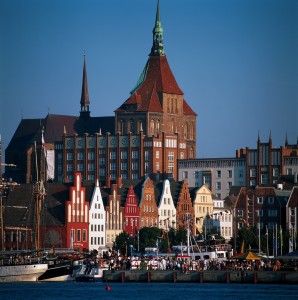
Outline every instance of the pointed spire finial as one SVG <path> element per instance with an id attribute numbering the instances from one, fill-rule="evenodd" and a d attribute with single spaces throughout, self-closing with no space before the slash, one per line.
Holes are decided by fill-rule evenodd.
<path id="1" fill-rule="evenodd" d="M 165 56 L 165 52 L 163 46 L 163 29 L 161 24 L 160 15 L 159 0 L 158 0 L 157 4 L 157 8 L 156 15 L 155 25 L 153 29 L 153 46 L 152 46 L 150 55 L 155 56 Z"/>
<path id="2" fill-rule="evenodd" d="M 271 142 L 272 138 L 272 135 L 271 130 L 270 128 L 269 138 L 269 142 Z"/>
<path id="3" fill-rule="evenodd" d="M 260 130 L 258 130 L 258 144 L 260 141 Z"/>
<path id="4" fill-rule="evenodd" d="M 286 132 L 285 145 L 286 146 L 288 146 L 288 139 L 287 132 Z"/>
<path id="5" fill-rule="evenodd" d="M 66 131 L 66 126 L 64 124 L 64 127 L 63 132 L 65 136 L 67 132 Z"/>
<path id="6" fill-rule="evenodd" d="M 83 72 L 82 89 L 81 96 L 81 100 L 80 102 L 81 106 L 81 110 L 80 115 L 86 117 L 86 116 L 90 116 L 89 107 L 90 103 L 89 99 L 88 86 L 87 78 L 86 63 L 86 53 L 84 49 L 84 55 Z"/>
<path id="7" fill-rule="evenodd" d="M 143 126 L 141 121 L 140 126 L 140 132 L 143 132 Z"/>
<path id="8" fill-rule="evenodd" d="M 96 187 L 99 187 L 99 179 L 97 177 L 96 183 Z"/>
<path id="9" fill-rule="evenodd" d="M 99 134 L 101 137 L 102 134 L 101 127 L 99 130 Z"/>

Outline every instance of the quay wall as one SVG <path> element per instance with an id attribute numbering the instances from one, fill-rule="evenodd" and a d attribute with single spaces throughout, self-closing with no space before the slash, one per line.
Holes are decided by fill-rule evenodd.
<path id="1" fill-rule="evenodd" d="M 118 271 L 104 270 L 103 275 L 103 280 L 111 282 L 155 282 L 192 283 L 196 282 L 201 283 L 251 283 L 258 284 L 256 283 L 285 284 L 298 284 L 298 271 L 229 271 L 225 270 L 195 271 L 188 271 L 186 274 L 178 270 L 124 270 Z"/>

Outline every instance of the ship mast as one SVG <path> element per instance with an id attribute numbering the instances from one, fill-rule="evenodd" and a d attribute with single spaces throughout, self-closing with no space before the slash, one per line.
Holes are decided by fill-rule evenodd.
<path id="1" fill-rule="evenodd" d="M 5 197 L 5 190 L 10 186 L 16 185 L 16 183 L 3 181 L 2 174 L 2 168 L 3 166 L 10 167 L 16 167 L 16 165 L 12 164 L 8 164 L 2 163 L 2 139 L 0 134 L 0 217 L 1 237 L 1 251 L 3 251 L 5 250 L 4 243 L 4 223 L 3 214 L 3 197 Z"/>
<path id="2" fill-rule="evenodd" d="M 33 192 L 35 204 L 35 224 L 34 222 L 35 230 L 35 248 L 38 256 L 40 253 L 40 229 L 41 209 L 42 203 L 46 194 L 44 184 L 42 179 L 39 179 L 39 172 L 37 154 L 36 142 L 34 143 L 35 149 L 35 154 L 36 174 L 36 181 L 34 185 Z M 43 150 L 42 152 L 41 150 L 41 156 L 42 154 Z"/>

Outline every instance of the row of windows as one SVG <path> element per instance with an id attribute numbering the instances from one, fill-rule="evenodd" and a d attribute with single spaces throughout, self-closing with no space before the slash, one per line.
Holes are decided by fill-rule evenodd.
<path id="1" fill-rule="evenodd" d="M 134 159 L 138 159 L 139 155 L 139 151 L 135 150 L 131 152 L 131 157 Z M 78 152 L 77 155 L 77 160 L 84 160 L 84 152 Z M 88 152 L 88 160 L 94 160 L 95 158 L 95 153 L 93 152 Z M 116 159 L 117 157 L 117 152 L 115 151 L 111 151 L 110 154 L 110 159 Z M 121 159 L 127 159 L 127 151 L 121 151 L 120 155 Z M 73 152 L 67 152 L 67 160 L 69 161 L 73 160 Z M 58 156 L 58 162 L 62 161 L 62 154 L 59 153 Z M 147 152 L 149 153 L 148 150 Z M 100 159 L 102 159 L 101 157 Z"/>
<path id="2" fill-rule="evenodd" d="M 91 237 L 91 245 L 104 245 L 104 238 L 102 237 Z"/>
<path id="3" fill-rule="evenodd" d="M 102 232 L 104 231 L 104 225 L 96 224 L 98 225 L 94 224 L 91 224 L 91 231 L 94 231 L 97 232 L 95 231 Z"/>
<path id="4" fill-rule="evenodd" d="M 75 229 L 77 230 L 72 229 L 71 232 L 71 236 L 72 242 L 82 242 L 80 241 L 86 242 L 87 240 L 87 233 L 86 229 L 83 229 L 83 232 L 81 232 L 81 229 Z"/>

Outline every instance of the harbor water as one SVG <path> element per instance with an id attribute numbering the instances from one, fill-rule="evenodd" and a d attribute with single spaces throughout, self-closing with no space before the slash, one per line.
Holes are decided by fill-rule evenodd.
<path id="1" fill-rule="evenodd" d="M 173 300 L 177 299 L 181 300 L 188 299 L 206 299 L 210 300 L 217 299 L 253 299 L 257 300 L 268 299 L 272 300 L 277 299 L 297 299 L 298 291 L 298 285 L 274 284 L 226 284 L 206 283 L 202 284 L 198 283 L 109 283 L 111 290 L 106 290 L 106 283 L 102 282 L 91 282 L 87 283 L 77 282 L 36 282 L 32 283 L 0 283 L 0 299 L 20 299 L 24 300 L 31 299 L 49 299 L 53 300 L 58 299 L 79 299 L 83 300 L 106 299 L 127 299 L 156 300 L 160 299 L 164 300 L 169 299 Z"/>

